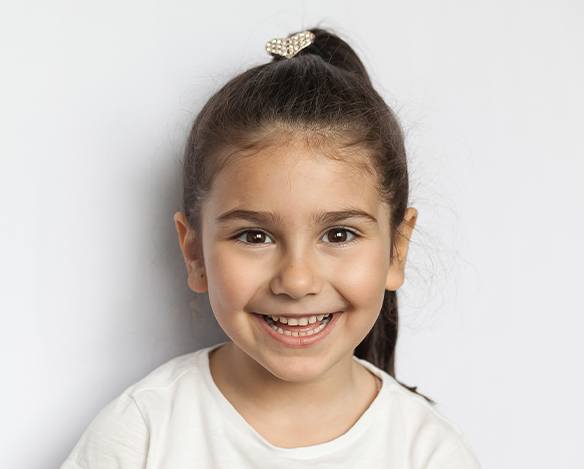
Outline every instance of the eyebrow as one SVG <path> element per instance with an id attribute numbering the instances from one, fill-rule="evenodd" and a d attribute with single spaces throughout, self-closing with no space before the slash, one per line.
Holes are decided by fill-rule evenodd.
<path id="1" fill-rule="evenodd" d="M 220 224 L 233 220 L 246 220 L 253 223 L 277 225 L 282 224 L 282 218 L 277 214 L 266 211 L 256 211 L 240 209 L 232 209 L 222 214 L 215 219 Z M 353 218 L 359 218 L 370 223 L 377 223 L 377 219 L 373 216 L 365 211 L 355 208 L 348 208 L 342 210 L 327 212 L 317 212 L 311 217 L 314 223 L 323 225 L 337 222 Z"/>

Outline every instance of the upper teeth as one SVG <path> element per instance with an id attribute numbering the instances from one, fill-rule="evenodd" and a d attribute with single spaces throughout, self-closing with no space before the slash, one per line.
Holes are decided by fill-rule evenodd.
<path id="1" fill-rule="evenodd" d="M 296 318 L 288 318 L 283 316 L 279 316 L 271 315 L 270 316 L 274 321 L 278 321 L 290 325 L 305 325 L 314 323 L 328 317 L 330 313 L 315 315 L 311 316 Z"/>

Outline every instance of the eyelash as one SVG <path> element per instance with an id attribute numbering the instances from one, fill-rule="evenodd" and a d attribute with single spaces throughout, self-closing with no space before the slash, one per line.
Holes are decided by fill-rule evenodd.
<path id="1" fill-rule="evenodd" d="M 234 239 L 238 243 L 248 246 L 258 245 L 259 246 L 269 244 L 267 243 L 250 243 L 237 239 L 242 235 L 249 232 L 258 232 L 271 237 L 269 234 L 262 230 L 258 229 L 246 229 L 233 236 L 231 239 Z M 341 243 L 329 243 L 338 246 L 345 246 L 357 241 L 357 239 L 361 237 L 357 232 L 351 229 L 343 227 L 334 227 L 330 229 L 324 234 L 337 230 L 346 231 L 354 235 L 354 239 Z"/>

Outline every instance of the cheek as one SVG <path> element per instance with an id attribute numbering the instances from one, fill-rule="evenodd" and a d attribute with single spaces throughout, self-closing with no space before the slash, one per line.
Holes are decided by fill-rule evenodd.
<path id="1" fill-rule="evenodd" d="M 334 271 L 334 284 L 351 294 L 347 296 L 353 297 L 355 301 L 365 305 L 369 302 L 376 301 L 377 295 L 384 292 L 388 268 L 388 263 L 384 258 L 383 253 L 378 250 L 372 249 L 370 250 L 361 250 L 350 258 L 343 259 L 344 265 L 340 265 Z"/>
<path id="2" fill-rule="evenodd" d="M 209 290 L 209 298 L 216 314 L 228 313 L 234 310 L 241 310 L 254 294 L 261 279 L 261 273 L 262 269 L 260 263 L 251 261 L 247 256 L 239 254 L 234 251 L 229 252 L 218 250 L 210 253 L 208 266 Z"/>
<path id="3" fill-rule="evenodd" d="M 384 259 L 383 253 L 371 251 L 361 251 L 359 258 L 352 259 L 348 264 L 351 268 L 339 269 L 335 273 L 332 282 L 337 290 L 350 304 L 354 314 L 347 314 L 345 318 L 347 329 L 353 331 L 356 347 L 369 332 L 377 320 L 383 302 L 388 264 Z"/>

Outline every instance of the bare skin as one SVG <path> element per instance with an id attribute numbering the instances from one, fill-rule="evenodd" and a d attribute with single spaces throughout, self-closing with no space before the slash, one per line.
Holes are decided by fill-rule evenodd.
<path id="1" fill-rule="evenodd" d="M 389 208 L 374 189 L 375 177 L 346 161 L 333 161 L 301 143 L 267 147 L 253 156 L 234 160 L 215 177 L 211 191 L 202 208 L 202 233 L 194 233 L 183 212 L 176 212 L 174 219 L 188 275 L 188 285 L 195 293 L 207 292 L 216 320 L 231 340 L 210 355 L 211 374 L 220 391 L 249 424 L 270 443 L 286 449 L 328 442 L 347 432 L 374 400 L 379 384 L 373 374 L 353 359 L 353 351 L 374 325 L 380 310 L 385 290 L 396 290 L 403 284 L 408 245 L 418 216 L 415 207 L 408 208 L 396 240 L 397 254 L 390 262 Z M 286 312 L 300 313 L 309 311 L 343 311 L 331 333 L 322 341 L 304 349 L 291 349 L 276 341 L 265 332 L 252 313 L 276 314 Z M 275 213 L 281 217 L 277 222 L 252 223 L 248 220 L 217 221 L 218 216 L 234 208 Z M 374 221 L 359 217 L 324 223 L 315 221 L 312 215 L 320 211 L 333 212 L 347 207 L 357 208 L 371 215 Z M 353 232 L 341 246 L 333 241 L 333 235 L 346 229 Z"/>
<path id="2" fill-rule="evenodd" d="M 353 385 L 347 388 L 342 399 L 331 401 L 335 405 L 324 406 L 313 403 L 299 405 L 294 398 L 272 407 L 260 401 L 245 399 L 237 390 L 233 374 L 237 370 L 232 366 L 224 366 L 230 362 L 229 358 L 222 358 L 224 353 L 228 357 L 232 343 L 228 343 L 211 353 L 210 360 L 211 373 L 216 384 L 227 399 L 250 425 L 271 444 L 283 448 L 291 448 L 315 445 L 332 440 L 343 434 L 352 427 L 374 400 L 381 385 L 381 380 L 355 361 L 353 365 Z"/>

